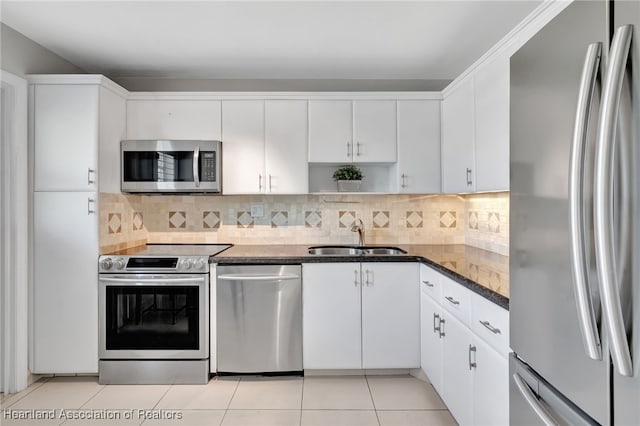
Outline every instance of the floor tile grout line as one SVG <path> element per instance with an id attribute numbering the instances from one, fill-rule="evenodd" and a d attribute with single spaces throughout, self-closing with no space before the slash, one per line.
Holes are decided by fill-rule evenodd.
<path id="1" fill-rule="evenodd" d="M 160 402 L 167 394 L 173 387 L 175 385 L 170 385 L 160 398 L 158 400 L 155 405 L 150 409 L 155 410 Z"/>
<path id="2" fill-rule="evenodd" d="M 228 412 L 229 412 L 230 406 L 237 391 L 240 383 L 240 378 L 238 378 L 238 380 L 236 382 L 236 387 L 235 387 L 232 395 L 231 398 L 230 398 L 222 418 L 220 421 L 220 426 L 223 424 Z"/>
<path id="3" fill-rule="evenodd" d="M 97 384 L 100 386 L 100 389 L 86 401 L 77 409 L 81 409 L 83 408 L 100 393 L 106 389 L 106 385 L 101 385 Z"/>
<path id="4" fill-rule="evenodd" d="M 301 395 L 300 410 L 299 425 L 301 426 L 302 424 L 303 411 L 304 393 L 305 382 L 305 378 L 303 375 L 302 380 L 302 390 Z"/>
<path id="5" fill-rule="evenodd" d="M 367 375 L 365 375 L 365 378 L 371 399 L 372 401 L 373 407 L 376 417 L 378 424 L 378 426 L 380 426 L 380 421 L 375 403 L 369 381 L 368 379 L 369 379 Z"/>

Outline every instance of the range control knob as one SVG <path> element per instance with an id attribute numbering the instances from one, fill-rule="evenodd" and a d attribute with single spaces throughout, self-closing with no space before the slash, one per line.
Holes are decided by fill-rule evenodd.
<path id="1" fill-rule="evenodd" d="M 187 270 L 191 268 L 192 266 L 192 260 L 188 258 L 186 259 L 184 259 L 181 263 L 182 268 Z"/>
<path id="2" fill-rule="evenodd" d="M 198 259 L 194 264 L 194 268 L 197 270 L 203 270 L 205 267 L 205 261 L 202 259 Z"/>
<path id="3" fill-rule="evenodd" d="M 108 270 L 112 267 L 113 264 L 112 259 L 107 257 L 108 258 L 103 258 L 100 262 L 101 269 Z"/>
<path id="4" fill-rule="evenodd" d="M 116 258 L 114 262 L 113 262 L 115 269 L 123 269 L 125 266 L 125 262 L 123 258 Z"/>

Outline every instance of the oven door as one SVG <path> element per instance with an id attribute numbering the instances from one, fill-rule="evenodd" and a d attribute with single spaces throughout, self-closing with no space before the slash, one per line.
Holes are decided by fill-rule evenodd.
<path id="1" fill-rule="evenodd" d="M 100 274 L 99 283 L 99 359 L 205 359 L 209 357 L 209 311 L 208 307 L 209 279 L 208 274 Z"/>
<path id="2" fill-rule="evenodd" d="M 221 142 L 217 141 L 155 140 L 127 140 L 121 142 L 121 155 L 122 173 L 121 188 L 123 192 L 220 192 L 221 160 Z"/>

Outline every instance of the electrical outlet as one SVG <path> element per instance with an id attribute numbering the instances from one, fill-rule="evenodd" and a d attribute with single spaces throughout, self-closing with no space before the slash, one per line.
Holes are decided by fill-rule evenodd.
<path id="1" fill-rule="evenodd" d="M 264 216 L 264 206 L 261 204 L 252 204 L 251 207 L 251 217 L 257 217 L 259 218 Z"/>

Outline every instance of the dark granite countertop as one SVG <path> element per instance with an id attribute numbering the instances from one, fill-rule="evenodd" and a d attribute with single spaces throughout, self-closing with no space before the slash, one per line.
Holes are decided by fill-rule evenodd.
<path id="1" fill-rule="evenodd" d="M 462 245 L 396 245 L 408 252 L 402 256 L 383 255 L 345 256 L 308 255 L 309 245 L 235 245 L 213 257 L 212 262 L 222 264 L 288 264 L 342 262 L 421 262 L 437 270 L 455 281 L 504 308 L 509 310 L 509 257 L 473 247 Z"/>

